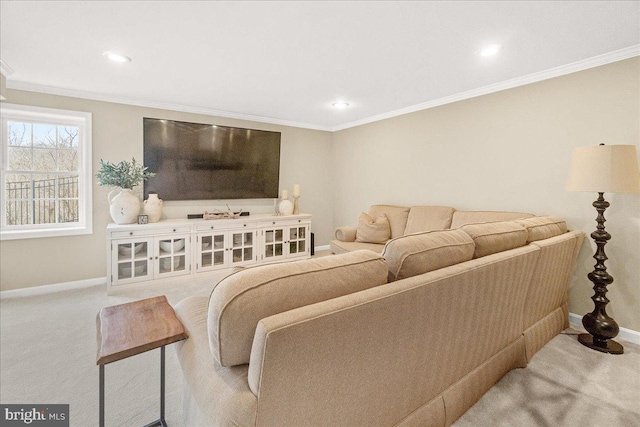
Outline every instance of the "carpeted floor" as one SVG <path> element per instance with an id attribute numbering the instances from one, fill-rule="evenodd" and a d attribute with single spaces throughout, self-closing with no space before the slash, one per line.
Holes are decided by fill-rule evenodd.
<path id="1" fill-rule="evenodd" d="M 160 285 L 150 289 L 133 291 L 121 296 L 106 296 L 104 285 L 43 295 L 18 298 L 3 298 L 0 302 L 0 403 L 69 403 L 71 426 L 88 427 L 98 425 L 98 369 L 95 363 L 96 347 L 95 317 L 102 307 L 165 294 L 172 305 L 190 295 L 209 295 L 211 286 L 190 284 L 181 286 Z M 547 427 L 570 426 L 606 426 L 611 427 L 640 426 L 640 346 L 625 343 L 625 354 L 618 356 L 601 354 L 579 344 L 574 335 L 559 335 L 536 355 L 527 368 L 511 371 L 454 425 L 458 427 L 479 426 L 534 426 Z M 106 365 L 106 410 L 108 426 L 129 426 L 144 425 L 158 417 L 159 373 L 159 349 Z M 181 404 L 181 375 L 174 349 L 167 347 L 167 381 L 166 420 L 171 427 L 183 426 Z"/>

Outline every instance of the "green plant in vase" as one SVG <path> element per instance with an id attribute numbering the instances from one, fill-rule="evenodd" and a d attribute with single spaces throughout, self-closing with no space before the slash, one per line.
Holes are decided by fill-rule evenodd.
<path id="1" fill-rule="evenodd" d="M 100 159 L 100 169 L 96 176 L 99 186 L 118 187 L 109 193 L 108 198 L 110 205 L 110 212 L 113 219 L 117 224 L 128 224 L 137 222 L 137 218 L 140 211 L 140 203 L 138 199 L 132 192 L 133 187 L 140 184 L 149 178 L 155 176 L 155 173 L 148 171 L 146 167 L 136 162 L 134 157 L 131 162 L 123 161 L 116 164 Z"/>
<path id="2" fill-rule="evenodd" d="M 118 187 L 124 189 L 133 189 L 133 187 L 140 184 L 149 178 L 155 176 L 155 173 L 147 171 L 148 168 L 136 162 L 134 157 L 131 162 L 126 161 L 122 161 L 116 164 L 100 159 L 100 170 L 96 176 L 99 185 L 103 186 Z"/>

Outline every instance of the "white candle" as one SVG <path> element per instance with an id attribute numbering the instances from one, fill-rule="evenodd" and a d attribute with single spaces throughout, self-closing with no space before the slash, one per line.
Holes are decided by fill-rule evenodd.
<path id="1" fill-rule="evenodd" d="M 281 198 L 284 200 L 288 199 L 288 190 L 284 189 L 283 191 L 282 189 Z"/>
<path id="2" fill-rule="evenodd" d="M 295 184 L 293 188 L 293 196 L 295 197 L 299 197 L 300 195 L 300 186 L 299 184 Z"/>

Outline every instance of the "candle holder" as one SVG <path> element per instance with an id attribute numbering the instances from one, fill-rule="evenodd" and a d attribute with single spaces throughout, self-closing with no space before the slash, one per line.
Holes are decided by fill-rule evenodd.
<path id="1" fill-rule="evenodd" d="M 298 200 L 300 197 L 300 195 L 293 195 L 294 201 L 293 210 L 293 214 L 296 215 L 300 214 L 299 208 L 299 204 Z"/>

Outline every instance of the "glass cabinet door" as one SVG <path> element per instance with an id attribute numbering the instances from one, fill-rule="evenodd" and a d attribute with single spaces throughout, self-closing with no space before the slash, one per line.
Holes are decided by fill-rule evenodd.
<path id="1" fill-rule="evenodd" d="M 263 258 L 265 260 L 272 260 L 282 258 L 285 256 L 285 228 L 272 228 L 270 229 L 264 229 L 263 232 L 264 239 L 263 244 L 263 251 L 264 249 Z"/>
<path id="2" fill-rule="evenodd" d="M 150 279 L 153 271 L 150 268 L 150 263 L 152 259 L 151 244 L 152 239 L 126 239 L 115 241 L 112 246 L 112 284 L 117 284 L 130 283 Z"/>
<path id="3" fill-rule="evenodd" d="M 255 249 L 255 231 L 248 231 L 247 230 L 234 232 L 230 230 L 231 252 L 231 265 L 244 265 L 256 262 Z"/>
<path id="4" fill-rule="evenodd" d="M 197 267 L 198 271 L 214 270 L 214 269 L 226 267 L 226 232 L 219 232 L 221 233 L 205 234 L 199 234 L 197 241 L 198 256 Z"/>
<path id="5" fill-rule="evenodd" d="M 300 254 L 306 254 L 307 248 L 306 242 L 307 232 L 307 226 L 294 226 L 289 228 L 289 237 L 288 241 L 289 251 L 289 255 L 294 256 Z"/>
<path id="6" fill-rule="evenodd" d="M 173 236 L 161 237 L 156 238 L 157 245 L 156 248 L 156 261 L 155 272 L 158 277 L 183 274 L 188 271 L 189 261 L 188 255 L 189 239 L 189 235 L 171 235 Z"/>

